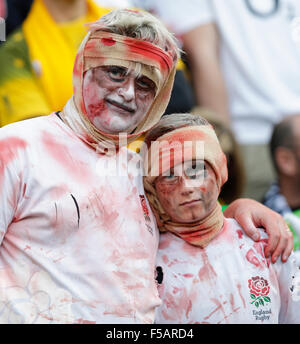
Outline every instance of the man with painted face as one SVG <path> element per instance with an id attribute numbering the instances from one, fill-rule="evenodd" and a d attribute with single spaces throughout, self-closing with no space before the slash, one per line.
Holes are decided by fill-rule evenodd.
<path id="1" fill-rule="evenodd" d="M 221 188 L 227 179 L 227 168 L 226 159 L 213 129 L 205 119 L 197 115 L 175 114 L 161 120 L 146 136 L 145 140 L 149 148 L 145 154 L 146 174 L 144 178 L 145 191 L 161 232 L 157 262 L 159 293 L 163 303 L 156 311 L 156 323 L 224 323 L 300 323 L 300 273 L 293 255 L 285 265 L 279 261 L 273 265 L 264 255 L 264 231 L 260 242 L 254 242 L 244 235 L 238 223 L 233 219 L 224 218 L 218 199 Z M 153 142 L 159 143 L 159 149 L 154 149 Z M 200 149 L 199 143 L 203 143 L 204 150 Z"/>
<path id="2" fill-rule="evenodd" d="M 173 37 L 156 18 L 146 13 L 128 10 L 117 10 L 111 12 L 92 24 L 77 53 L 73 74 L 73 95 L 62 111 L 8 125 L 0 129 L 0 229 L 1 237 L 0 260 L 0 323 L 152 323 L 154 319 L 154 309 L 161 304 L 154 276 L 158 237 L 155 219 L 148 207 L 144 192 L 142 177 L 127 170 L 127 163 L 139 155 L 131 149 L 138 139 L 158 122 L 169 101 L 179 52 Z M 284 223 L 280 216 L 269 217 L 264 207 L 247 200 L 233 202 L 226 211 L 239 220 L 250 236 L 256 231 L 255 226 L 264 221 L 268 230 L 272 228 L 268 250 L 278 257 L 281 253 L 286 260 L 291 251 L 292 240 L 285 230 Z M 120 133 L 125 134 L 125 140 L 119 138 Z"/>

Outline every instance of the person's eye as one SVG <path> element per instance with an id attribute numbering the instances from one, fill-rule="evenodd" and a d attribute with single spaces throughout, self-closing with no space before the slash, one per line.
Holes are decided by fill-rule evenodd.
<path id="1" fill-rule="evenodd" d="M 148 78 L 144 76 L 142 76 L 136 80 L 136 82 L 139 88 L 148 91 L 149 89 L 149 91 L 151 90 L 155 91 L 156 87 L 155 83 L 151 80 Z"/>
<path id="2" fill-rule="evenodd" d="M 173 174 L 171 174 L 167 176 L 164 176 L 164 179 L 169 180 L 173 180 L 175 177 L 175 175 Z"/>
<path id="3" fill-rule="evenodd" d="M 194 165 L 191 167 L 187 168 L 185 172 L 186 176 L 190 178 L 191 179 L 205 178 L 207 175 L 207 171 L 204 164 L 200 164 L 198 165 Z"/>
<path id="4" fill-rule="evenodd" d="M 161 183 L 165 184 L 176 183 L 178 180 L 178 176 L 175 175 L 175 172 L 171 171 L 166 174 L 160 177 L 160 179 Z"/>
<path id="5" fill-rule="evenodd" d="M 107 72 L 110 78 L 114 81 L 123 81 L 125 78 L 127 73 L 127 69 L 125 68 L 120 67 L 116 66 L 110 66 L 109 68 L 108 66 Z"/>

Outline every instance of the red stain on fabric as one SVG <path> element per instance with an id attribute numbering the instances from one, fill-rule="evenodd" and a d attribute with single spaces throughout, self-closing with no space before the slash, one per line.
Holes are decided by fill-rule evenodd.
<path id="1" fill-rule="evenodd" d="M 77 77 L 81 76 L 83 68 L 83 64 L 82 53 L 78 53 L 76 56 L 74 64 L 73 71 L 74 76 L 78 76 Z"/>
<path id="2" fill-rule="evenodd" d="M 189 256 L 193 256 L 193 257 L 197 256 L 199 248 L 199 247 L 194 246 L 184 241 L 182 246 L 182 250 L 187 253 L 188 253 Z"/>
<path id="3" fill-rule="evenodd" d="M 259 253 L 262 258 L 265 258 L 265 256 L 263 252 L 262 247 L 260 243 L 255 242 L 253 245 L 253 246 L 258 253 Z"/>
<path id="4" fill-rule="evenodd" d="M 130 59 L 134 59 L 134 55 L 138 54 L 146 58 L 147 59 L 152 60 L 158 62 L 162 71 L 167 71 L 171 69 L 173 61 L 172 61 L 171 57 L 161 50 L 160 48 L 156 47 L 151 43 L 144 41 L 138 41 L 135 39 L 129 38 L 125 38 L 124 41 L 128 48 L 128 58 Z M 133 56 L 130 56 L 132 52 Z"/>
<path id="5" fill-rule="evenodd" d="M 7 167 L 17 156 L 19 150 L 23 150 L 26 148 L 27 144 L 25 141 L 17 137 L 10 137 L 0 141 L 0 188 L 2 184 L 4 176 L 5 167 Z"/>
<path id="6" fill-rule="evenodd" d="M 161 239 L 163 235 L 164 237 L 163 236 L 163 240 L 160 241 L 159 245 L 159 249 L 164 249 L 170 246 L 171 243 L 171 239 L 166 237 L 166 234 L 161 234 Z"/>
<path id="7" fill-rule="evenodd" d="M 222 306 L 220 303 L 214 310 L 205 317 L 204 316 L 204 320 L 208 320 L 211 316 L 222 308 Z"/>
<path id="8" fill-rule="evenodd" d="M 243 235 L 242 229 L 241 231 L 240 229 L 235 232 L 238 234 L 238 238 L 240 239 L 244 236 Z"/>
<path id="9" fill-rule="evenodd" d="M 168 264 L 169 260 L 167 255 L 163 255 L 162 258 L 163 262 L 166 264 Z"/>
<path id="10" fill-rule="evenodd" d="M 245 300 L 241 292 L 241 285 L 239 282 L 237 285 L 237 290 L 238 288 L 239 295 L 242 301 L 244 309 L 245 307 L 246 309 L 246 305 Z"/>
<path id="11" fill-rule="evenodd" d="M 183 274 L 183 277 L 188 278 L 193 278 L 194 276 L 194 275 L 190 273 L 185 273 L 187 274 Z"/>
<path id="12" fill-rule="evenodd" d="M 58 142 L 56 138 L 49 136 L 47 132 L 42 132 L 42 142 L 44 146 L 46 151 L 67 173 L 78 181 L 85 183 L 90 177 L 90 173 L 88 169 L 84 168 L 83 164 L 78 163 L 73 160 L 73 156 L 76 152 L 71 153 L 63 143 Z"/>
<path id="13" fill-rule="evenodd" d="M 235 303 L 233 294 L 231 292 L 230 297 L 230 301 L 231 307 L 233 312 L 237 312 L 240 308 L 241 307 L 236 307 L 235 309 Z"/>
<path id="14" fill-rule="evenodd" d="M 81 318 L 77 320 L 76 323 L 79 324 L 96 324 L 96 321 L 93 321 L 85 320 Z"/>
<path id="15" fill-rule="evenodd" d="M 95 39 L 89 39 L 84 48 L 84 54 L 85 56 L 88 55 L 89 52 L 93 52 L 95 51 L 96 43 L 97 45 L 97 40 Z"/>
<path id="16" fill-rule="evenodd" d="M 217 275 L 210 263 L 207 255 L 204 249 L 201 252 L 203 264 L 203 266 L 200 270 L 198 274 L 199 277 L 201 281 L 214 279 L 215 277 L 216 279 Z"/>
<path id="17" fill-rule="evenodd" d="M 253 249 L 251 249 L 247 252 L 246 257 L 246 259 L 252 264 L 257 267 L 263 269 L 264 267 L 264 266 L 257 257 L 256 254 Z"/>
<path id="18" fill-rule="evenodd" d="M 111 46 L 115 45 L 116 42 L 115 41 L 112 37 L 108 37 L 106 38 L 102 38 L 101 41 L 103 44 L 107 46 Z"/>

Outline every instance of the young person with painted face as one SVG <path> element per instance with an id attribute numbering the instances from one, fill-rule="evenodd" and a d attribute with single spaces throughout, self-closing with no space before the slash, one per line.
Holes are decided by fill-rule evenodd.
<path id="1" fill-rule="evenodd" d="M 0 129 L 0 229 L 1 237 L 0 260 L 0 323 L 152 323 L 154 319 L 154 309 L 161 304 L 154 276 L 159 235 L 153 214 L 148 210 L 141 175 L 134 175 L 126 166 L 128 161 L 134 161 L 138 154 L 132 149 L 140 137 L 157 123 L 164 112 L 170 97 L 179 52 L 173 37 L 155 17 L 143 12 L 116 9 L 92 24 L 77 53 L 73 74 L 73 95 L 62 111 L 8 125 Z M 264 207 L 246 200 L 235 201 L 226 211 L 242 223 L 250 236 L 255 233 L 257 222 L 267 221 L 267 227 L 271 229 L 269 251 L 278 257 L 281 253 L 287 258 L 291 252 L 292 240 L 285 231 L 281 216 L 270 218 Z M 119 133 L 126 134 L 120 140 Z"/>
<path id="2" fill-rule="evenodd" d="M 300 323 L 300 298 L 298 294 L 300 275 L 294 256 L 285 265 L 281 262 L 272 265 L 264 254 L 265 239 L 262 231 L 262 241 L 254 242 L 244 235 L 239 225 L 235 220 L 224 217 L 218 199 L 220 191 L 228 176 L 226 159 L 212 126 L 203 118 L 197 115 L 185 114 L 175 114 L 161 120 L 145 137 L 148 149 L 144 153 L 145 172 L 144 183 L 145 191 L 161 232 L 157 263 L 159 290 L 162 303 L 156 312 L 156 323 L 165 323 Z M 203 143 L 203 150 L 198 144 Z M 153 146 L 154 141 L 159 146 Z"/>

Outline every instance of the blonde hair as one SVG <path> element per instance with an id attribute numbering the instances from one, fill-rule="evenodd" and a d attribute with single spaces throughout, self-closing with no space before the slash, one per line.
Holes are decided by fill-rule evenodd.
<path id="1" fill-rule="evenodd" d="M 93 32 L 99 30 L 113 33 L 149 42 L 159 47 L 166 52 L 171 53 L 174 63 L 177 63 L 177 61 L 180 56 L 180 52 L 175 36 L 170 32 L 167 29 L 159 19 L 153 15 L 145 11 L 140 10 L 120 9 L 116 9 L 106 14 L 96 21 L 88 24 L 89 27 L 89 31 Z M 160 72 L 157 68 L 143 65 L 139 63 L 130 62 L 129 71 L 133 70 L 137 75 L 141 75 L 142 68 L 150 68 L 150 73 L 155 73 L 160 81 L 162 80 L 162 76 Z"/>
<path id="2" fill-rule="evenodd" d="M 139 40 L 147 41 L 158 46 L 166 52 L 171 52 L 174 62 L 180 57 L 180 50 L 175 37 L 164 25 L 157 17 L 145 11 L 138 11 L 127 9 L 116 9 L 106 14 L 96 21 L 88 24 L 90 31 L 98 31 L 96 30 L 106 31 L 138 39 Z"/>

